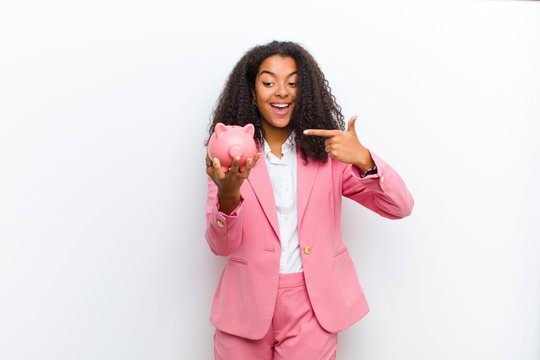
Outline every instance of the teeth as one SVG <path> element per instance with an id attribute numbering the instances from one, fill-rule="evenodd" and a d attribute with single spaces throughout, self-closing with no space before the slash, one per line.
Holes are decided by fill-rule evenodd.
<path id="1" fill-rule="evenodd" d="M 272 104 L 272 106 L 280 108 L 284 108 L 290 106 L 287 104 Z"/>

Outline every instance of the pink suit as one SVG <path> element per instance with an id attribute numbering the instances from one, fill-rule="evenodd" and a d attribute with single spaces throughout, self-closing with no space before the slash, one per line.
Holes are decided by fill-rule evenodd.
<path id="1" fill-rule="evenodd" d="M 372 153 L 372 157 L 377 166 L 378 174 L 360 178 L 355 167 L 329 158 L 326 163 L 310 160 L 307 165 L 298 153 L 297 181 L 298 203 L 298 230 L 306 288 L 316 317 L 322 328 L 331 333 L 342 331 L 363 317 L 369 310 L 364 294 L 359 284 L 354 266 L 341 235 L 340 217 L 342 196 L 348 197 L 387 218 L 397 219 L 410 215 L 414 203 L 411 195 L 399 175 L 381 159 Z M 218 211 L 217 187 L 208 177 L 208 197 L 206 209 L 207 223 L 206 238 L 211 249 L 215 254 L 229 257 L 216 289 L 210 320 L 218 330 L 253 340 L 263 338 L 270 327 L 278 292 L 279 268 L 281 250 L 275 201 L 271 183 L 264 160 L 259 160 L 241 187 L 242 202 L 229 217 Z"/>

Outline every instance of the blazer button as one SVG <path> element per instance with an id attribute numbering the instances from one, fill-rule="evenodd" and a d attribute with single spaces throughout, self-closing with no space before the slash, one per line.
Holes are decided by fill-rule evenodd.
<path id="1" fill-rule="evenodd" d="M 309 245 L 305 247 L 304 250 L 305 254 L 310 254 L 312 250 L 311 245 L 310 247 Z"/>
<path id="2" fill-rule="evenodd" d="M 218 220 L 217 223 L 219 227 L 223 228 L 224 227 L 224 223 L 220 220 Z"/>

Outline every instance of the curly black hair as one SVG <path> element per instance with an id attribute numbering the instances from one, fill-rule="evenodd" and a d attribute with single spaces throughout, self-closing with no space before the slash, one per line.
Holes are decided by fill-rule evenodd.
<path id="1" fill-rule="evenodd" d="M 243 126 L 251 122 L 255 127 L 254 138 L 258 144 L 263 144 L 264 130 L 261 123 L 261 116 L 256 105 L 251 101 L 255 90 L 255 80 L 261 64 L 266 58 L 275 55 L 286 57 L 292 57 L 295 61 L 298 73 L 298 88 L 293 111 L 291 115 L 290 128 L 295 134 L 295 142 L 301 153 L 303 159 L 308 162 L 308 157 L 317 160 L 326 161 L 328 157 L 322 137 L 303 135 L 303 129 L 336 129 L 345 130 L 344 118 L 328 83 L 318 65 L 311 55 L 302 47 L 296 43 L 273 41 L 265 45 L 256 46 L 248 51 L 235 66 L 226 83 L 225 87 L 218 100 L 217 105 L 213 113 L 207 144 L 216 124 L 220 122 L 229 125 L 238 125 Z"/>

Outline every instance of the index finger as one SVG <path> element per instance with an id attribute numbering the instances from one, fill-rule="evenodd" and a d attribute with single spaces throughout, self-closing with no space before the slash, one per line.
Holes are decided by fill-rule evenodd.
<path id="1" fill-rule="evenodd" d="M 311 135 L 327 137 L 331 137 L 339 134 L 343 132 L 340 130 L 334 130 L 314 129 L 307 129 L 302 132 L 306 135 Z"/>
<path id="2" fill-rule="evenodd" d="M 252 168 L 253 168 L 260 157 L 261 155 L 261 153 L 257 153 L 253 159 L 248 159 L 247 164 L 247 165 L 242 173 L 245 179 L 246 178 L 248 177 Z"/>

